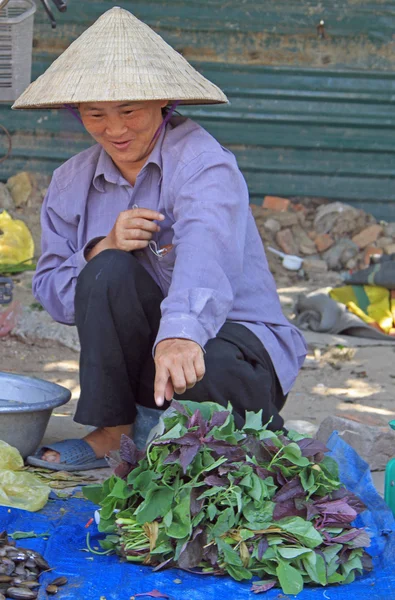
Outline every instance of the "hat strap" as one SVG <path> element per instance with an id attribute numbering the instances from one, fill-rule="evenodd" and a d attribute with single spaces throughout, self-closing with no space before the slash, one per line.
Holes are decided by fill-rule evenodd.
<path id="1" fill-rule="evenodd" d="M 153 137 L 151 141 L 151 144 L 156 141 L 167 124 L 171 118 L 178 105 L 179 105 L 181 101 L 177 100 L 173 102 L 161 124 L 158 128 Z"/>

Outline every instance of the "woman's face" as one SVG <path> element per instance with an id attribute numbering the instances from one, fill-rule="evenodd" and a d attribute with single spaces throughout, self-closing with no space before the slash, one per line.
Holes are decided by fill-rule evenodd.
<path id="1" fill-rule="evenodd" d="M 103 102 L 81 103 L 79 107 L 81 118 L 86 129 L 95 140 L 105 149 L 117 166 L 125 168 L 135 166 L 142 166 L 152 150 L 151 141 L 162 121 L 162 114 L 161 109 L 167 105 L 167 101 L 147 101 L 145 102 Z"/>

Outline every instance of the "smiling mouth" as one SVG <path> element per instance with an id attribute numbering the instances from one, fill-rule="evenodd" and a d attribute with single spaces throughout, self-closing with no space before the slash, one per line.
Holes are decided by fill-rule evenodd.
<path id="1" fill-rule="evenodd" d="M 114 147 L 120 150 L 127 149 L 131 142 L 131 140 L 127 140 L 129 141 L 119 142 L 110 142 Z"/>

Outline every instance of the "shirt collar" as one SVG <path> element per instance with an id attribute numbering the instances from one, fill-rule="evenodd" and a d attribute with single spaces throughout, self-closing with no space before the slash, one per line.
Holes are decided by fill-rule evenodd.
<path id="1" fill-rule="evenodd" d="M 93 184 L 99 192 L 105 192 L 104 180 L 115 185 L 129 185 L 103 147 L 102 146 L 99 156 L 93 179 Z M 157 165 L 162 176 L 162 148 L 163 142 L 166 132 L 166 126 L 161 132 L 155 145 L 142 170 L 145 170 L 149 164 L 153 164 Z"/>

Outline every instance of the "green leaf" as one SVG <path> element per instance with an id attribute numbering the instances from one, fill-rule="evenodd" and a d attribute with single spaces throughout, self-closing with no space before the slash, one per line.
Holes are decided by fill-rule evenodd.
<path id="1" fill-rule="evenodd" d="M 228 507 L 220 513 L 215 524 L 214 525 L 211 530 L 211 534 L 213 538 L 219 537 L 229 531 L 235 524 L 235 517 L 234 512 L 232 508 Z"/>
<path id="2" fill-rule="evenodd" d="M 346 563 L 342 565 L 342 571 L 346 579 L 353 570 L 358 570 L 362 572 L 363 569 L 362 565 L 361 560 L 358 556 L 354 556 L 353 558 Z"/>
<path id="3" fill-rule="evenodd" d="M 291 534 L 295 537 L 302 543 L 309 548 L 314 548 L 322 543 L 323 539 L 319 532 L 314 527 L 310 522 L 306 521 L 300 517 L 288 517 L 277 522 L 277 526 L 283 530 Z"/>
<path id="4" fill-rule="evenodd" d="M 172 522 L 173 516 L 172 510 L 169 510 L 164 517 L 163 520 L 165 526 L 168 527 L 170 526 Z"/>
<path id="5" fill-rule="evenodd" d="M 303 489 L 308 492 L 312 489 L 315 484 L 315 482 L 314 471 L 308 468 L 304 468 L 299 474 L 300 479 Z"/>
<path id="6" fill-rule="evenodd" d="M 306 466 L 310 464 L 309 460 L 301 455 L 301 450 L 299 446 L 295 443 L 291 442 L 290 444 L 285 447 L 283 451 L 281 456 L 286 459 L 293 464 L 299 466 Z"/>
<path id="7" fill-rule="evenodd" d="M 224 457 L 220 457 L 220 458 L 211 463 L 204 467 L 204 468 L 201 473 L 205 472 L 207 473 L 225 463 L 228 459 Z M 207 454 L 212 458 L 210 453 L 208 452 Z"/>
<path id="8" fill-rule="evenodd" d="M 104 499 L 105 495 L 104 496 L 103 486 L 99 484 L 92 484 L 90 485 L 83 486 L 82 491 L 85 497 L 89 500 L 95 504 L 99 505 L 102 500 Z"/>
<path id="9" fill-rule="evenodd" d="M 326 456 L 325 456 L 323 460 L 320 462 L 320 466 L 329 477 L 336 481 L 339 481 L 339 468 L 338 464 L 332 457 Z"/>
<path id="10" fill-rule="evenodd" d="M 239 555 L 230 545 L 220 538 L 216 538 L 216 543 L 219 551 L 223 553 L 225 562 L 229 565 L 235 565 L 233 566 L 243 567 L 241 559 Z"/>
<path id="11" fill-rule="evenodd" d="M 335 556 L 336 558 L 339 552 L 343 547 L 343 545 L 341 544 L 334 544 L 332 545 L 327 547 L 323 549 L 323 553 L 326 561 L 328 565 L 331 561 L 332 561 Z"/>
<path id="12" fill-rule="evenodd" d="M 345 577 L 345 576 L 339 573 L 333 573 L 332 575 L 328 576 L 328 584 L 340 583 L 344 583 L 346 578 Z"/>
<path id="13" fill-rule="evenodd" d="M 237 581 L 248 580 L 252 579 L 252 574 L 249 570 L 242 566 L 237 566 L 230 564 L 226 564 L 225 568 L 228 573 L 231 577 Z"/>
<path id="14" fill-rule="evenodd" d="M 269 522 L 269 525 L 272 520 L 274 507 L 274 503 L 270 501 L 255 504 L 257 503 L 251 501 L 243 507 L 243 514 L 247 521 L 249 522 L 245 524 L 245 527 L 258 530 L 265 527 Z"/>
<path id="15" fill-rule="evenodd" d="M 280 547 L 279 549 L 278 547 L 278 552 L 282 558 L 288 559 L 291 560 L 300 556 L 302 556 L 314 552 L 310 549 L 301 547 L 300 548 Z"/>
<path id="16" fill-rule="evenodd" d="M 323 586 L 327 584 L 326 565 L 324 558 L 320 555 L 313 551 L 304 557 L 302 561 L 303 565 L 311 580 Z"/>
<path id="17" fill-rule="evenodd" d="M 173 517 L 171 525 L 166 530 L 169 537 L 180 539 L 190 535 L 192 528 L 190 516 L 190 502 L 191 488 L 181 490 L 179 502 L 175 508 L 173 507 Z"/>
<path id="18" fill-rule="evenodd" d="M 117 480 L 109 496 L 119 499 L 127 499 L 135 494 L 134 488 L 129 487 L 125 481 L 117 477 Z"/>
<path id="19" fill-rule="evenodd" d="M 139 506 L 135 512 L 135 517 L 138 523 L 143 524 L 147 522 L 150 523 L 159 517 L 163 517 L 170 509 L 173 501 L 173 491 L 166 487 L 158 487 L 155 489 L 150 489 L 144 502 Z"/>
<path id="20" fill-rule="evenodd" d="M 285 594 L 296 595 L 303 590 L 303 578 L 299 570 L 296 569 L 289 564 L 281 560 L 280 559 L 276 572 L 278 578 L 282 589 Z"/>
<path id="21" fill-rule="evenodd" d="M 248 491 L 248 495 L 252 497 L 255 501 L 260 501 L 266 497 L 264 483 L 257 475 L 253 473 L 251 477 L 252 479 L 252 488 Z"/>
<path id="22" fill-rule="evenodd" d="M 144 498 L 146 497 L 151 486 L 154 481 L 159 479 L 160 476 L 153 471 L 147 469 L 140 473 L 134 480 L 133 485 L 134 489 L 137 489 L 139 494 Z"/>
<path id="23" fill-rule="evenodd" d="M 261 411 L 257 412 L 246 411 L 245 423 L 242 430 L 248 433 L 252 433 L 259 432 L 262 428 L 262 409 Z"/>
<path id="24" fill-rule="evenodd" d="M 214 487 L 210 488 L 201 494 L 197 499 L 198 500 L 199 500 L 213 496 L 218 494 L 224 490 L 224 488 L 219 486 L 212 486 Z"/>
<path id="25" fill-rule="evenodd" d="M 214 503 L 212 503 L 208 505 L 207 509 L 207 513 L 210 520 L 212 522 L 217 513 L 217 509 Z"/>

